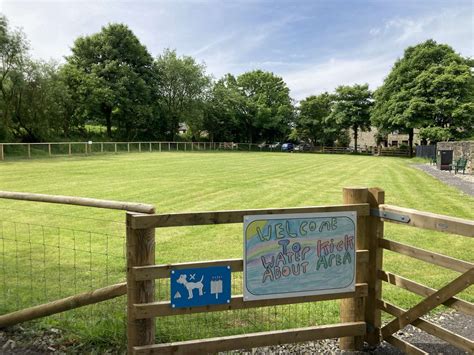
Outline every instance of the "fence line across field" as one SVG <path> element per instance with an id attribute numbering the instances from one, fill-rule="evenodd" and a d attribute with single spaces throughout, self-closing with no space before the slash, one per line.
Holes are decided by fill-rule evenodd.
<path id="1" fill-rule="evenodd" d="M 203 151 L 241 151 L 264 152 L 277 152 L 281 151 L 281 145 L 225 142 L 190 142 L 156 141 L 120 142 L 55 142 L 33 143 L 0 143 L 0 161 L 12 158 L 26 158 L 30 159 L 38 157 L 69 156 L 80 155 L 84 156 L 98 154 L 132 152 L 142 153 L 147 152 L 173 152 L 178 151 L 182 152 Z M 382 156 L 393 156 L 406 157 L 410 155 L 407 150 L 360 146 L 358 149 L 358 154 Z M 299 152 L 308 153 L 343 154 L 349 154 L 354 152 L 354 149 L 349 147 L 335 147 L 315 146 L 297 151 Z"/>

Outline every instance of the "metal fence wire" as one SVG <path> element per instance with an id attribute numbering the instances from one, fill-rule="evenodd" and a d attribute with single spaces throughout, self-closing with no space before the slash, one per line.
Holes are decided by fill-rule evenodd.
<path id="1" fill-rule="evenodd" d="M 0 314 L 3 314 L 46 303 L 84 292 L 125 281 L 125 226 L 124 222 L 94 218 L 61 215 L 1 205 L 0 211 Z M 102 331 L 115 332 L 114 337 L 121 337 L 125 340 L 125 322 L 126 318 L 125 307 L 126 300 L 122 297 L 105 302 L 76 309 L 44 318 L 36 322 L 65 329 L 72 334 L 96 329 L 98 335 Z M 89 230 L 84 226 L 99 224 L 103 227 Z"/>
<path id="2" fill-rule="evenodd" d="M 331 301 L 301 303 L 293 304 L 255 308 L 199 313 L 161 317 L 155 318 L 157 335 L 156 343 L 162 343 L 242 334 L 256 332 L 288 329 L 335 323 L 339 320 L 339 308 L 337 302 Z M 170 279 L 156 279 L 156 292 L 155 297 L 156 301 L 170 301 Z M 242 294 L 242 272 L 232 272 L 232 295 Z"/>

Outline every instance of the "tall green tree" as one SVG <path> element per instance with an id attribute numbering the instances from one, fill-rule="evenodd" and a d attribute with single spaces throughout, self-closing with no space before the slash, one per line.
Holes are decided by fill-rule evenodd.
<path id="1" fill-rule="evenodd" d="M 236 78 L 229 73 L 213 84 L 213 85 L 207 100 L 205 113 L 203 121 L 203 127 L 209 134 L 210 141 L 240 141 L 244 135 L 240 129 L 240 124 L 239 117 L 246 114 L 241 110 L 245 110 L 245 100 L 238 88 Z"/>
<path id="2" fill-rule="evenodd" d="M 291 124 L 294 119 L 294 108 L 289 94 L 289 90 L 282 78 L 277 76 L 272 73 L 259 70 L 255 70 L 236 77 L 230 74 L 226 75 L 214 84 L 207 106 L 205 122 L 206 128 L 211 134 L 213 139 L 247 142 L 268 141 L 272 142 L 285 139 L 290 133 Z"/>
<path id="3" fill-rule="evenodd" d="M 439 44 L 432 40 L 428 40 L 420 44 L 406 49 L 402 58 L 396 61 L 391 71 L 384 81 L 383 85 L 375 91 L 375 104 L 372 114 L 372 121 L 375 126 L 389 131 L 397 129 L 408 133 L 410 149 L 413 145 L 414 129 L 425 129 L 425 137 L 435 141 L 441 137 L 448 138 L 459 138 L 472 134 L 474 125 L 474 81 L 472 71 L 474 61 L 461 57 L 449 45 Z"/>
<path id="4" fill-rule="evenodd" d="M 88 36 L 77 38 L 72 49 L 72 55 L 68 56 L 65 71 L 68 78 L 68 84 L 77 100 L 77 104 L 74 114 L 78 120 L 93 120 L 106 126 L 108 136 L 112 137 L 112 126 L 117 127 L 119 134 L 130 140 L 137 135 L 139 130 L 146 129 L 155 114 L 153 110 L 154 94 L 153 85 L 154 81 L 153 58 L 144 46 L 127 26 L 123 24 L 109 24 L 98 33 Z"/>
<path id="5" fill-rule="evenodd" d="M 29 46 L 23 33 L 19 30 L 11 29 L 5 16 L 0 16 L 0 111 L 0 139 L 6 140 L 11 138 L 15 102 L 17 101 L 18 93 L 22 83 L 22 74 L 28 58 L 28 52 Z"/>
<path id="6" fill-rule="evenodd" d="M 309 96 L 300 102 L 299 111 L 296 122 L 296 126 L 299 137 L 304 140 L 309 140 L 313 145 L 332 146 L 340 133 L 340 128 L 334 119 L 329 119 L 333 100 L 333 95 L 326 92 L 316 96 Z"/>
<path id="7" fill-rule="evenodd" d="M 210 77 L 206 74 L 206 70 L 204 64 L 198 64 L 191 56 L 186 56 L 178 57 L 176 51 L 167 49 L 155 60 L 155 71 L 157 79 L 156 89 L 161 111 L 167 123 L 167 133 L 170 139 L 174 139 L 178 131 L 179 123 L 187 121 L 198 129 L 199 124 L 195 121 L 200 119 L 203 114 L 205 98 L 211 82 Z"/>
<path id="8" fill-rule="evenodd" d="M 242 99 L 239 103 L 240 114 L 239 119 L 242 123 L 247 135 L 247 141 L 251 142 L 260 141 L 271 141 L 282 140 L 286 138 L 290 132 L 290 125 L 293 120 L 295 111 L 289 93 L 289 89 L 281 77 L 277 76 L 273 73 L 260 70 L 256 70 L 242 74 L 237 78 L 236 84 L 241 95 Z"/>
<path id="9" fill-rule="evenodd" d="M 356 84 L 352 86 L 339 86 L 336 90 L 332 111 L 329 119 L 334 119 L 336 123 L 345 128 L 352 130 L 355 146 L 355 152 L 357 152 L 358 136 L 358 130 L 365 131 L 370 129 L 370 110 L 372 106 L 372 94 L 367 84 L 362 85 Z"/>
<path id="10" fill-rule="evenodd" d="M 12 128 L 15 135 L 23 140 L 30 141 L 39 141 L 53 139 L 67 132 L 70 127 L 69 121 L 72 110 L 72 101 L 64 82 L 61 77 L 56 63 L 49 63 L 38 61 L 29 60 L 24 63 L 23 69 L 17 76 L 17 92 L 12 107 Z"/>

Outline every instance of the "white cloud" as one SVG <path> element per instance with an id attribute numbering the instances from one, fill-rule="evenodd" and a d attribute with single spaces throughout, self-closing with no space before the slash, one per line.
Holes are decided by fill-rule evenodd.
<path id="1" fill-rule="evenodd" d="M 300 100 L 309 95 L 321 93 L 325 91 L 332 92 L 338 85 L 347 85 L 368 83 L 370 88 L 374 89 L 382 83 L 384 77 L 389 71 L 392 64 L 392 58 L 382 57 L 367 59 L 332 59 L 326 62 L 319 64 L 311 65 L 306 68 L 290 71 L 282 75 L 290 88 L 293 97 Z"/>
<path id="2" fill-rule="evenodd" d="M 301 68 L 284 71 L 283 77 L 290 87 L 293 97 L 300 100 L 307 96 L 333 90 L 340 85 L 368 83 L 372 90 L 376 89 L 383 81 L 390 71 L 396 59 L 401 57 L 405 48 L 431 38 L 440 43 L 447 43 L 464 56 L 474 56 L 473 25 L 473 13 L 464 9 L 449 9 L 440 11 L 435 15 L 420 16 L 415 19 L 411 18 L 395 18 L 389 19 L 380 27 L 374 27 L 369 30 L 370 37 L 353 53 L 344 53 L 342 47 L 337 57 L 323 62 L 307 62 Z"/>

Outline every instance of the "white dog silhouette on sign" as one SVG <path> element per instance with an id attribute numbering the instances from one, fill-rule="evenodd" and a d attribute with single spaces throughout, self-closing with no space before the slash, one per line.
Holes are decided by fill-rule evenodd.
<path id="1" fill-rule="evenodd" d="M 187 275 L 185 274 L 181 274 L 177 280 L 176 282 L 185 286 L 188 292 L 188 299 L 192 299 L 193 297 L 193 290 L 198 288 L 199 296 L 203 296 L 204 292 L 203 291 L 203 283 L 202 283 L 204 276 L 202 276 L 200 281 L 196 282 L 188 282 L 187 279 Z"/>

